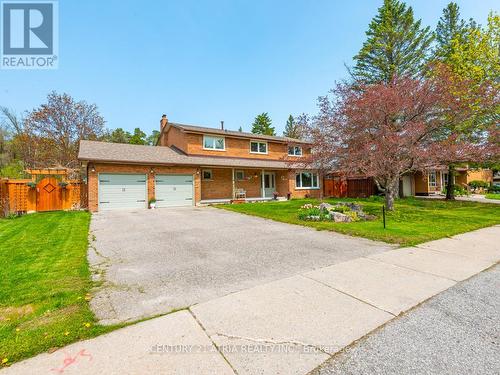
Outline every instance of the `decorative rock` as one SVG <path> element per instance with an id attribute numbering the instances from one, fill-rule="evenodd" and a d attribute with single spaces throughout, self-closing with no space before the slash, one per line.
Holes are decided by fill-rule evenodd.
<path id="1" fill-rule="evenodd" d="M 313 221 L 320 221 L 321 217 L 318 215 L 310 215 L 312 216 L 308 216 L 307 219 Z"/>
<path id="2" fill-rule="evenodd" d="M 339 212 L 330 212 L 330 216 L 333 221 L 338 222 L 351 222 L 352 220 L 353 219 L 349 216 Z"/>
<path id="3" fill-rule="evenodd" d="M 334 207 L 331 204 L 324 202 L 319 205 L 319 208 L 322 212 L 323 210 L 327 211 L 329 211 Z"/>

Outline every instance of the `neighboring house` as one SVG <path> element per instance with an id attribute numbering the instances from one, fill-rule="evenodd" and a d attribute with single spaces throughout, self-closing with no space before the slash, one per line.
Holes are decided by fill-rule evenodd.
<path id="1" fill-rule="evenodd" d="M 319 197 L 322 183 L 317 172 L 309 169 L 293 169 L 292 164 L 299 165 L 302 158 L 310 153 L 311 145 L 306 142 L 290 138 L 260 135 L 235 131 L 170 123 L 164 115 L 160 122 L 161 131 L 157 146 L 147 146 L 88 141 L 80 141 L 79 159 L 87 175 L 89 211 L 128 208 L 146 208 L 149 200 L 155 198 L 157 207 L 182 206 L 237 200 L 270 200 L 275 194 L 283 198 L 289 194 L 293 197 Z"/>
<path id="2" fill-rule="evenodd" d="M 500 171 L 497 170 L 493 172 L 493 184 L 499 186 L 500 186 Z"/>
<path id="3" fill-rule="evenodd" d="M 442 194 L 446 186 L 448 179 L 448 168 L 437 168 L 427 171 L 427 173 L 417 172 L 403 176 L 400 183 L 400 191 L 402 196 L 425 196 L 438 194 Z M 466 188 L 471 181 L 478 180 L 486 181 L 491 184 L 493 181 L 493 172 L 488 169 L 473 169 L 466 167 L 456 168 L 456 174 L 453 176 L 454 184 Z"/>

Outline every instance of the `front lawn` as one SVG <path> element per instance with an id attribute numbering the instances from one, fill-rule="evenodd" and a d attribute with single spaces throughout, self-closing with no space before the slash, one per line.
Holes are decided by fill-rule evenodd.
<path id="1" fill-rule="evenodd" d="M 27 215 L 12 219 L 0 219 L 0 362 L 4 366 L 16 361 L 53 348 L 63 346 L 78 340 L 95 336 L 115 328 L 98 326 L 88 304 L 91 281 L 86 257 L 90 214 L 86 212 L 52 212 Z"/>
<path id="2" fill-rule="evenodd" d="M 485 195 L 485 198 L 490 199 L 495 199 L 500 200 L 500 193 L 489 193 Z"/>
<path id="3" fill-rule="evenodd" d="M 500 224 L 500 207 L 496 205 L 460 201 L 448 202 L 443 200 L 408 198 L 396 200 L 395 211 L 387 213 L 387 228 L 383 229 L 382 218 L 382 212 L 383 200 L 377 196 L 366 199 L 325 199 L 326 202 L 333 203 L 341 201 L 352 201 L 360 203 L 366 213 L 378 216 L 378 220 L 347 223 L 303 221 L 298 219 L 298 209 L 306 203 L 319 204 L 321 201 L 310 199 L 292 200 L 284 202 L 274 202 L 221 205 L 216 207 L 232 211 L 261 217 L 283 222 L 313 227 L 319 230 L 330 230 L 350 235 L 393 243 L 398 243 L 405 246 L 412 245 L 493 225 Z"/>

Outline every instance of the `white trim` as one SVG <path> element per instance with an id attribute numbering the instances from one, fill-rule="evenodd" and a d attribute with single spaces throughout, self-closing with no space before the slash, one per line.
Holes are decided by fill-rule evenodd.
<path id="1" fill-rule="evenodd" d="M 249 149 L 251 154 L 256 154 L 267 155 L 269 150 L 269 145 L 267 141 L 257 140 L 250 140 L 249 145 Z M 252 151 L 252 146 L 251 148 L 252 143 L 262 144 L 266 144 L 266 152 Z M 259 145 L 257 148 L 260 149 Z"/>
<path id="2" fill-rule="evenodd" d="M 225 137 L 223 136 L 217 136 L 213 135 L 203 134 L 202 143 L 203 150 L 216 151 L 226 151 L 225 144 Z M 214 139 L 214 148 L 209 148 L 205 147 L 205 137 L 209 137 Z M 223 140 L 223 149 L 219 149 L 215 148 L 215 139 L 216 139 L 219 138 Z"/>

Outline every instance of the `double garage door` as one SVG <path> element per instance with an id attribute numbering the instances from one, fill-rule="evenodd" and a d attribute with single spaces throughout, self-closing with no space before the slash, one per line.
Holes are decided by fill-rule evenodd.
<path id="1" fill-rule="evenodd" d="M 99 210 L 127 209 L 134 208 L 146 208 L 148 203 L 147 200 L 147 176 L 144 174 L 99 174 Z M 188 206 L 193 204 L 193 177 L 190 175 L 156 175 L 155 187 L 157 207 Z"/>

